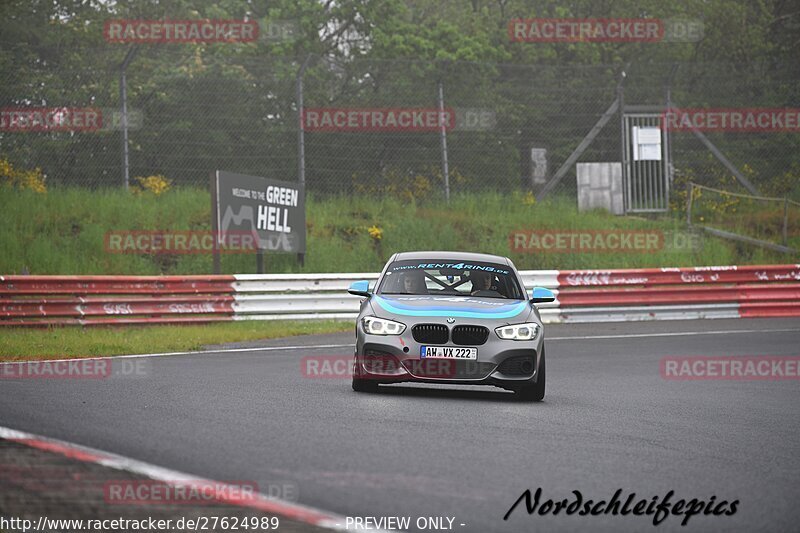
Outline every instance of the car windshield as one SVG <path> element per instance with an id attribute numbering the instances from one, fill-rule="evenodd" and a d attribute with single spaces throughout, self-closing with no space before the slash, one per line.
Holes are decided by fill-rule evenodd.
<path id="1" fill-rule="evenodd" d="M 387 295 L 426 295 L 469 296 L 520 300 L 525 299 L 524 292 L 520 287 L 512 268 L 503 264 L 476 261 L 426 260 L 402 260 L 391 263 L 387 269 L 378 289 L 378 294 Z"/>

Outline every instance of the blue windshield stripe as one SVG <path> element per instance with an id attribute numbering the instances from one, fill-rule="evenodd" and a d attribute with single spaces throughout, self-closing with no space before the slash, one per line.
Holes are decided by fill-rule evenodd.
<path id="1" fill-rule="evenodd" d="M 380 297 L 375 297 L 376 302 L 387 311 L 393 313 L 406 316 L 422 316 L 437 317 L 442 316 L 468 318 L 510 318 L 516 316 L 522 312 L 527 308 L 527 302 L 523 301 L 516 304 L 503 305 L 502 307 L 496 310 L 486 310 L 482 308 L 468 307 L 432 307 L 428 306 L 420 307 L 399 307 L 394 305 L 385 299 Z"/>

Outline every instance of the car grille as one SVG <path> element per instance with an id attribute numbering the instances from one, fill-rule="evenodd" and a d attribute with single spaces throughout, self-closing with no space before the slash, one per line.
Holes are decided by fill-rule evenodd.
<path id="1" fill-rule="evenodd" d="M 417 324 L 412 329 L 412 334 L 415 341 L 424 344 L 444 344 L 448 342 L 449 334 L 447 326 L 439 324 Z"/>
<path id="2" fill-rule="evenodd" d="M 534 360 L 533 356 L 518 356 L 514 357 L 511 357 L 502 362 L 497 370 L 506 375 L 512 375 L 519 376 L 532 375 L 534 370 Z"/>
<path id="3" fill-rule="evenodd" d="M 452 339 L 455 344 L 473 346 L 484 344 L 487 340 L 490 331 L 485 327 L 481 326 L 467 325 L 458 325 L 453 328 L 452 335 Z"/>
<path id="4" fill-rule="evenodd" d="M 402 362 L 408 372 L 417 378 L 434 379 L 465 380 L 474 379 L 483 379 L 491 373 L 496 366 L 494 363 L 487 362 L 467 361 L 457 361 L 446 359 L 432 359 L 419 361 L 411 359 Z"/>

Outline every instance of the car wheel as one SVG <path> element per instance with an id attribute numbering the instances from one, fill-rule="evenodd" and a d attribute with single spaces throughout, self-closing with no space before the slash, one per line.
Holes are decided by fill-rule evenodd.
<path id="1" fill-rule="evenodd" d="M 539 373 L 537 377 L 536 383 L 517 390 L 516 393 L 517 398 L 522 401 L 533 401 L 537 402 L 543 400 L 545 393 L 546 376 L 545 359 L 545 354 L 543 349 L 539 366 Z"/>
<path id="2" fill-rule="evenodd" d="M 352 383 L 352 389 L 357 392 L 377 392 L 378 388 L 378 383 L 373 380 L 369 380 L 353 378 Z"/>

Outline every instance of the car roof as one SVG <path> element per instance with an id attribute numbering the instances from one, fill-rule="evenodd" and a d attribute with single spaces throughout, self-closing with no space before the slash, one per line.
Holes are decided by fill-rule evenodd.
<path id="1" fill-rule="evenodd" d="M 470 261 L 489 262 L 511 265 L 511 262 L 505 257 L 496 255 L 477 253 L 446 251 L 415 251 L 413 252 L 401 252 L 396 254 L 392 259 L 393 261 L 406 260 L 428 260 L 432 259 L 441 260 Z"/>

